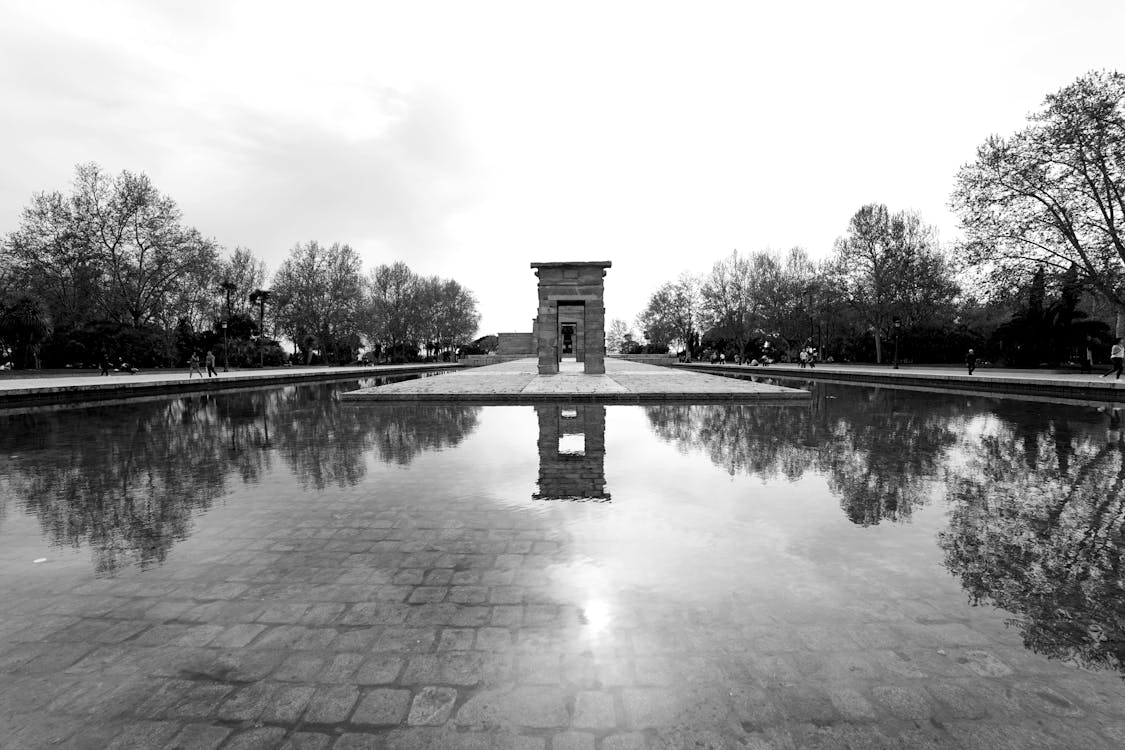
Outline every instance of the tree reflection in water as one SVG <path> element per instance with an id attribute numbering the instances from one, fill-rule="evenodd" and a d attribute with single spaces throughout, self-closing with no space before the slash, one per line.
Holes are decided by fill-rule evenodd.
<path id="1" fill-rule="evenodd" d="M 1048 657 L 1125 672 L 1125 590 L 1121 553 L 1125 542 L 1125 440 L 1122 435 L 1122 412 L 1054 403 L 814 384 L 810 406 L 661 406 L 646 409 L 654 432 L 684 450 L 701 450 L 730 474 L 797 480 L 810 471 L 823 475 L 849 520 L 862 525 L 908 520 L 913 510 L 945 493 L 950 525 L 937 536 L 947 569 L 959 580 L 973 605 L 990 604 L 1009 612 L 1027 648 Z"/>
<path id="2" fill-rule="evenodd" d="M 1040 654 L 1085 666 L 1125 670 L 1125 587 L 1122 580 L 1122 546 L 1125 539 L 1125 447 L 1118 424 L 1092 429 L 1060 415 L 1029 426 L 1027 417 L 994 420 L 965 442 L 968 461 L 949 481 L 950 526 L 938 536 L 948 569 L 959 578 L 973 604 L 990 603 L 1014 614 L 1009 623 L 1019 629 L 1026 647 Z"/>
<path id="3" fill-rule="evenodd" d="M 963 406 L 943 398 L 882 388 L 842 388 L 815 384 L 810 404 L 794 405 L 751 404 L 726 406 L 684 405 L 653 406 L 646 409 L 653 430 L 660 438 L 678 445 L 682 451 L 700 450 L 731 475 L 748 474 L 769 482 L 780 476 L 795 482 L 811 471 L 824 476 L 849 520 L 863 526 L 907 519 L 915 508 L 929 501 L 949 448 L 956 442 L 957 424 L 963 417 Z"/>
<path id="4" fill-rule="evenodd" d="M 36 516 L 50 543 L 63 546 L 91 545 L 97 573 L 110 575 L 129 563 L 144 567 L 162 562 L 175 543 L 190 534 L 192 514 L 206 510 L 240 483 L 257 484 L 279 457 L 304 490 L 357 484 L 366 474 L 366 456 L 372 452 L 382 461 L 407 465 L 420 453 L 457 444 L 476 428 L 479 407 L 445 406 L 389 406 L 345 408 L 336 401 L 340 384 L 253 390 L 216 395 L 198 394 L 167 400 L 139 401 L 127 405 L 24 413 L 0 417 L 0 451 L 8 458 L 0 483 L 7 502 Z"/>

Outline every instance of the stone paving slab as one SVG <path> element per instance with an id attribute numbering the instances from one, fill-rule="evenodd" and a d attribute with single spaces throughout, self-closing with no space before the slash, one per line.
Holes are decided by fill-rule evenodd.
<path id="1" fill-rule="evenodd" d="M 548 586 L 554 571 L 573 565 L 576 543 L 554 515 L 484 509 L 464 495 L 424 503 L 410 492 L 387 496 L 377 505 L 366 492 L 326 491 L 320 503 L 294 493 L 229 517 L 217 537 L 195 537 L 196 554 L 173 556 L 161 567 L 100 579 L 45 565 L 27 578 L 6 578 L 7 608 L 0 625 L 0 748 L 326 748 L 504 748 L 510 750 L 671 750 L 679 748 L 866 748 L 980 750 L 1039 748 L 1111 750 L 1125 741 L 1125 687 L 1113 674 L 1093 673 L 1031 655 L 1017 644 L 1000 612 L 977 610 L 966 620 L 956 585 L 898 601 L 892 611 L 870 606 L 871 582 L 866 576 L 844 577 L 842 596 L 855 602 L 826 624 L 813 603 L 778 622 L 755 598 L 732 597 L 719 607 L 654 598 L 642 590 L 621 592 L 612 621 L 602 627 L 585 616 L 585 601 Z M 485 597 L 459 597 L 471 588 Z"/>
<path id="2" fill-rule="evenodd" d="M 713 402 L 805 399 L 811 397 L 808 391 L 762 383 L 620 360 L 606 359 L 606 374 L 590 375 L 582 373 L 576 363 L 564 362 L 559 374 L 538 376 L 536 360 L 528 358 L 415 380 L 362 389 L 343 394 L 342 398 L 351 401 L 451 401 L 475 403 L 507 403 L 520 404 L 564 400 L 613 404 L 624 404 L 649 401 L 688 400 L 694 402 Z"/>

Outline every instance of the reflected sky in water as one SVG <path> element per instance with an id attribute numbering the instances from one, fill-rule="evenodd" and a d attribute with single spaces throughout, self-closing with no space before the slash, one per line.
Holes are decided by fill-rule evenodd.
<path id="1" fill-rule="evenodd" d="M 844 612 L 891 610 L 902 597 L 947 597 L 954 607 L 1000 606 L 1026 647 L 1051 658 L 1118 670 L 1123 662 L 1122 532 L 1125 527 L 1125 449 L 1118 412 L 1086 406 L 817 383 L 812 401 L 798 405 L 608 406 L 568 404 L 500 407 L 340 403 L 339 392 L 367 382 L 264 389 L 79 409 L 0 414 L 0 558 L 7 576 L 28 576 L 37 564 L 71 566 L 75 575 L 113 576 L 158 566 L 177 555 L 199 555 L 231 519 L 268 510 L 280 497 L 331 507 L 333 499 L 359 497 L 374 507 L 413 507 L 440 515 L 454 528 L 464 513 L 507 514 L 558 533 L 566 553 L 551 569 L 551 585 L 558 598 L 576 604 L 593 632 L 631 614 L 640 600 L 715 610 L 753 606 L 778 623 L 796 609 L 830 621 Z"/>

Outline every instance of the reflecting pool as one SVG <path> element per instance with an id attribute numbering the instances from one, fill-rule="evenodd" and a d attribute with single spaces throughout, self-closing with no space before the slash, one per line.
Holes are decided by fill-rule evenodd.
<path id="1" fill-rule="evenodd" d="M 16 747 L 196 747 L 529 747 L 1118 747 L 1125 744 L 1125 603 L 1121 567 L 1125 525 L 1125 448 L 1119 411 L 1100 407 L 809 382 L 812 401 L 791 405 L 520 406 L 386 405 L 338 401 L 340 390 L 373 384 L 365 381 L 205 394 L 78 409 L 0 413 L 0 731 Z"/>

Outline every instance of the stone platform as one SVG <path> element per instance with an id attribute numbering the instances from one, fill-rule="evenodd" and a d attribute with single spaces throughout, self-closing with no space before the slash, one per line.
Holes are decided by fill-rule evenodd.
<path id="1" fill-rule="evenodd" d="M 618 360 L 606 359 L 606 374 L 584 374 L 581 363 L 566 361 L 560 363 L 560 373 L 551 375 L 537 375 L 537 361 L 529 358 L 435 376 L 352 391 L 341 396 L 348 401 L 451 401 L 475 403 L 504 403 L 521 404 L 564 401 L 618 404 L 671 400 L 710 403 L 808 399 L 809 391 L 755 382 Z"/>

